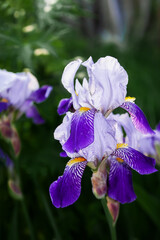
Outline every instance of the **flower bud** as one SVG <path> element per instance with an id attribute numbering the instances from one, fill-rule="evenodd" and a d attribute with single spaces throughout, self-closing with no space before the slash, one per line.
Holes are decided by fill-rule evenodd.
<path id="1" fill-rule="evenodd" d="M 7 118 L 3 118 L 0 122 L 0 130 L 3 137 L 10 140 L 12 144 L 15 154 L 18 155 L 20 151 L 21 147 L 21 145 L 20 141 L 19 136 L 16 129 L 11 123 L 11 121 Z"/>
<path id="2" fill-rule="evenodd" d="M 8 181 L 8 183 L 9 191 L 11 195 L 14 199 L 21 200 L 23 197 L 20 187 L 18 182 L 11 179 Z"/>
<path id="3" fill-rule="evenodd" d="M 113 220 L 113 224 L 115 224 L 117 220 L 119 215 L 119 211 L 120 203 L 119 202 L 112 199 L 108 197 L 107 198 L 107 206 L 109 211 L 111 215 Z"/>
<path id="4" fill-rule="evenodd" d="M 106 162 L 104 159 L 104 162 L 103 160 L 95 173 L 94 171 L 91 179 L 92 185 L 92 189 L 93 193 L 96 197 L 97 198 L 99 199 L 104 197 L 107 192 L 107 175 Z"/>

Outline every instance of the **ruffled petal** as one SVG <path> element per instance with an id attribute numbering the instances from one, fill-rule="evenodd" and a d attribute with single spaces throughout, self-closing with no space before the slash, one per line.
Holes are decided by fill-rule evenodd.
<path id="1" fill-rule="evenodd" d="M 89 89 L 92 96 L 95 92 L 96 88 L 95 82 L 92 77 L 92 66 L 94 63 L 92 57 L 91 56 L 87 59 L 89 60 L 87 60 L 81 64 L 87 68 L 87 72 L 89 77 Z"/>
<path id="2" fill-rule="evenodd" d="M 60 141 L 61 145 L 62 145 L 66 142 L 70 135 L 71 124 L 72 118 L 74 114 L 70 112 L 67 112 L 63 119 L 63 122 L 55 129 L 54 134 L 54 138 Z"/>
<path id="3" fill-rule="evenodd" d="M 114 108 L 118 107 L 124 102 L 126 94 L 126 86 L 128 82 L 128 76 L 126 72 L 116 59 L 112 57 L 108 56 L 104 58 L 101 58 L 94 64 L 90 61 L 84 64 L 88 67 L 87 68 L 90 77 L 89 82 L 89 86 L 91 87 L 92 91 L 91 93 L 92 97 L 92 105 L 97 109 L 105 113 L 109 110 L 116 109 Z"/>
<path id="4" fill-rule="evenodd" d="M 124 160 L 125 163 L 140 174 L 150 174 L 156 172 L 155 166 L 156 162 L 155 159 L 148 157 L 139 152 L 134 149 L 130 147 L 122 147 L 124 148 L 119 148 L 114 151 L 112 155 L 113 155 L 119 158 Z"/>
<path id="5" fill-rule="evenodd" d="M 53 204 L 56 208 L 60 208 L 66 207 L 74 203 L 79 198 L 81 191 L 81 180 L 84 170 L 86 166 L 87 162 L 84 158 L 76 158 L 71 160 L 67 163 L 63 176 L 60 176 L 57 181 L 55 181 L 51 184 L 49 189 L 50 195 Z"/>
<path id="6" fill-rule="evenodd" d="M 150 134 L 154 134 L 154 132 L 149 125 L 149 124 L 143 112 L 135 103 L 126 101 L 126 102 L 123 103 L 120 107 L 124 109 L 129 112 L 129 113 L 131 116 L 132 121 L 136 129 L 142 133 L 145 134 L 149 133 Z"/>
<path id="7" fill-rule="evenodd" d="M 50 86 L 44 85 L 44 86 L 35 91 L 33 91 L 29 97 L 29 99 L 37 103 L 40 103 L 46 100 L 49 96 L 53 88 Z"/>
<path id="8" fill-rule="evenodd" d="M 74 78 L 76 73 L 82 62 L 79 58 L 78 60 L 73 61 L 68 64 L 65 68 L 62 76 L 62 83 L 64 86 L 68 91 L 69 92 L 72 94 L 74 90 Z"/>
<path id="9" fill-rule="evenodd" d="M 79 110 L 74 113 L 72 118 L 71 125 L 71 131 L 70 136 L 66 142 L 63 146 L 63 150 L 64 150 L 71 153 L 78 152 L 82 149 L 86 147 L 91 144 L 94 140 L 94 121 L 95 111 L 94 109 L 88 110 L 87 110 L 84 108 L 80 108 Z"/>
<path id="10" fill-rule="evenodd" d="M 156 154 L 155 142 L 158 140 L 156 137 L 156 133 L 155 135 L 147 136 L 145 138 L 145 136 L 140 139 L 138 143 L 138 150 L 142 153 L 146 155 L 148 155 L 155 156 Z M 160 138 L 159 137 L 159 142 L 160 142 Z"/>
<path id="11" fill-rule="evenodd" d="M 57 111 L 59 115 L 63 115 L 64 114 L 68 111 L 73 107 L 73 102 L 72 97 L 68 99 L 62 99 L 59 104 L 58 106 L 58 110 Z"/>
<path id="12" fill-rule="evenodd" d="M 116 160 L 115 159 L 111 159 L 111 163 L 110 168 L 108 183 L 108 196 L 113 199 L 123 204 L 126 203 L 128 203 L 134 201 L 136 198 L 136 196 L 133 189 L 132 180 L 132 175 L 130 167 L 129 167 L 124 163 L 120 163 Z"/>

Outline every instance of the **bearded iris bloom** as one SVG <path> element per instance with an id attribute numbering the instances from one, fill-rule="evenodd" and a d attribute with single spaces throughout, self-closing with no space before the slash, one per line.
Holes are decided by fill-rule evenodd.
<path id="1" fill-rule="evenodd" d="M 68 64 L 65 68 L 62 77 L 62 83 L 63 85 L 71 95 L 71 98 L 67 99 L 62 99 L 58 107 L 58 112 L 60 115 L 65 113 L 72 108 L 76 111 L 82 107 L 93 108 L 97 110 L 97 111 L 101 111 L 104 116 L 106 116 L 116 108 L 120 107 L 128 111 L 131 116 L 133 123 L 138 130 L 143 133 L 153 133 L 153 132 L 148 123 L 142 111 L 134 102 L 135 98 L 126 97 L 126 89 L 128 82 L 128 75 L 124 69 L 115 58 L 108 56 L 104 58 L 100 58 L 95 64 L 90 56 L 90 58 L 87 61 L 83 62 L 79 59 Z M 81 85 L 77 78 L 74 86 L 74 81 L 76 73 L 80 65 L 86 67 L 89 76 L 88 81 L 85 77 Z"/>
<path id="2" fill-rule="evenodd" d="M 88 122 L 88 119 L 90 119 L 90 111 L 83 111 L 83 109 L 89 109 L 93 111 L 101 112 L 104 117 L 107 117 L 115 108 L 120 107 L 128 111 L 131 116 L 132 121 L 137 130 L 143 133 L 154 133 L 149 125 L 147 120 L 144 114 L 140 108 L 134 103 L 135 98 L 126 97 L 126 89 L 128 82 L 128 75 L 124 69 L 115 58 L 107 56 L 109 57 L 101 58 L 95 63 L 94 63 L 91 56 L 87 61 L 83 62 L 79 59 L 68 64 L 65 68 L 62 77 L 62 83 L 67 90 L 71 93 L 71 98 L 67 99 L 62 99 L 58 107 L 58 113 L 63 114 L 71 109 L 75 111 L 72 118 L 71 127 L 71 135 L 67 142 L 65 143 L 64 150 L 73 152 L 74 150 L 77 151 L 74 146 L 74 141 L 70 140 L 75 139 L 79 142 L 79 132 L 83 135 L 86 126 L 90 129 L 94 130 L 94 115 L 92 120 Z M 89 79 L 84 78 L 82 85 L 76 78 L 75 88 L 74 85 L 74 79 L 77 71 L 81 64 L 86 68 L 88 73 Z M 83 138 L 85 139 L 80 147 L 81 148 L 87 147 L 93 140 L 89 134 Z M 84 131 L 81 132 L 82 127 Z M 93 131 L 91 135 L 93 136 Z"/>
<path id="3" fill-rule="evenodd" d="M 155 172 L 155 160 L 146 156 L 127 145 L 123 145 L 123 139 L 119 139 L 119 128 L 117 128 L 117 121 L 111 113 L 115 108 L 120 107 L 128 111 L 130 115 L 135 128 L 143 133 L 154 133 L 150 127 L 141 109 L 134 103 L 133 98 L 126 98 L 126 88 L 128 81 L 128 76 L 126 72 L 120 65 L 116 59 L 111 57 L 100 58 L 95 64 L 91 57 L 85 63 L 80 60 L 74 61 L 67 65 L 62 76 L 62 83 L 67 90 L 71 93 L 71 98 L 61 100 L 58 109 L 58 113 L 62 114 L 66 113 L 62 124 L 55 130 L 54 135 L 55 139 L 59 140 L 64 151 L 62 155 L 69 156 L 71 159 L 67 164 L 63 175 L 59 177 L 57 181 L 53 182 L 50 187 L 50 194 L 53 205 L 57 207 L 65 207 L 75 202 L 79 197 L 81 190 L 81 180 L 84 170 L 87 165 L 97 172 L 103 164 L 105 171 L 102 168 L 103 175 L 101 197 L 107 194 L 110 197 L 122 203 L 130 202 L 136 199 L 132 184 L 131 168 L 142 174 L 147 174 Z M 77 71 L 81 64 L 86 67 L 89 78 L 88 80 L 84 78 L 82 84 L 76 79 L 75 88 L 74 87 L 74 79 Z M 68 111 L 72 108 L 72 112 Z M 109 170 L 107 173 L 107 166 Z M 97 191 L 92 191 L 98 193 Z"/>
<path id="4" fill-rule="evenodd" d="M 108 173 L 106 172 L 105 192 L 103 192 L 103 195 L 108 194 L 109 197 L 122 203 L 131 202 L 135 200 L 136 196 L 133 189 L 132 182 L 132 176 L 131 169 L 133 169 L 140 174 L 149 174 L 157 171 L 155 168 L 155 160 L 151 158 L 145 156 L 141 153 L 130 147 L 126 144 L 117 144 L 115 133 L 116 127 L 116 121 L 109 119 L 105 119 L 101 113 L 97 113 L 95 117 L 94 130 L 95 137 L 94 138 L 94 142 L 84 149 L 80 149 L 78 153 L 73 153 L 67 152 L 68 156 L 72 158 L 67 164 L 63 175 L 59 177 L 57 181 L 53 182 L 50 187 L 50 194 L 52 201 L 53 205 L 57 207 L 65 207 L 72 204 L 79 198 L 81 190 L 81 180 L 84 170 L 87 165 L 96 171 L 104 160 L 106 163 L 104 166 L 106 169 L 107 165 L 110 169 Z M 56 129 L 54 134 L 55 138 L 59 140 L 63 147 L 68 137 L 69 133 L 70 122 L 72 118 L 72 113 L 65 117 L 63 123 Z M 108 182 L 107 179 L 107 174 L 108 176 Z"/>
<path id="5" fill-rule="evenodd" d="M 37 109 L 34 105 L 34 102 L 38 103 L 42 102 L 47 99 L 50 94 L 51 90 L 52 92 L 52 87 L 47 85 L 43 86 L 40 88 L 37 80 L 32 74 L 28 72 L 16 73 L 9 72 L 5 70 L 0 70 L 0 112 L 1 112 L 8 109 L 9 107 L 13 107 L 13 108 L 18 110 L 22 113 L 25 113 L 28 118 L 32 118 L 35 124 L 40 124 L 44 122 Z"/>

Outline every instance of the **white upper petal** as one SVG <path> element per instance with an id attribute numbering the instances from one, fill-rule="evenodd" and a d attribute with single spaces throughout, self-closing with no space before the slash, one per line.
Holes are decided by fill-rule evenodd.
<path id="1" fill-rule="evenodd" d="M 95 91 L 92 97 L 95 107 L 97 108 L 99 107 L 101 111 L 105 113 L 108 110 L 113 109 L 119 106 L 124 102 L 126 94 L 126 86 L 128 82 L 128 76 L 125 70 L 124 69 L 115 58 L 108 56 L 104 58 L 100 58 L 96 63 L 92 65 L 91 70 L 91 78 L 93 83 L 94 81 L 95 85 Z M 101 95 L 97 93 L 101 90 Z"/>
<path id="2" fill-rule="evenodd" d="M 65 88 L 71 93 L 73 100 L 73 105 L 76 110 L 80 107 L 93 107 L 105 114 L 108 110 L 112 110 L 118 107 L 125 101 L 126 93 L 126 88 L 128 81 L 128 75 L 124 69 L 119 63 L 116 58 L 108 56 L 107 57 L 101 58 L 95 63 L 93 61 L 91 56 L 87 61 L 83 62 L 81 60 L 77 60 L 72 62 L 68 64 L 64 70 L 62 77 L 62 82 Z M 76 80 L 76 85 L 74 90 L 74 81 L 75 75 L 81 63 L 86 67 L 88 72 L 89 80 L 84 79 L 82 85 Z M 79 95 L 77 97 L 76 92 Z"/>
<path id="3" fill-rule="evenodd" d="M 83 61 L 79 59 L 74 61 L 73 61 L 68 64 L 65 68 L 63 72 L 62 79 L 62 83 L 64 86 L 68 91 L 69 92 L 72 94 L 74 91 L 74 78 L 76 73 L 82 62 Z"/>

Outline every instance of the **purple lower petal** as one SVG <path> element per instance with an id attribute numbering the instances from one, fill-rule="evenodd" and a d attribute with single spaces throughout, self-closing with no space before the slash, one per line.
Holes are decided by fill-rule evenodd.
<path id="1" fill-rule="evenodd" d="M 84 158 L 77 158 L 70 160 L 66 166 L 63 176 L 60 176 L 57 181 L 55 181 L 51 184 L 49 189 L 50 195 L 53 204 L 56 208 L 60 208 L 66 207 L 74 203 L 79 198 L 81 191 L 81 180 L 84 170 L 86 166 L 87 162 Z"/>
<path id="2" fill-rule="evenodd" d="M 133 189 L 132 180 L 132 175 L 130 167 L 129 167 L 124 163 L 120 163 L 114 159 L 112 159 L 111 162 L 109 175 L 108 184 L 108 196 L 113 199 L 123 204 L 126 203 L 128 203 L 134 201 L 136 198 L 136 196 Z"/>
<path id="3" fill-rule="evenodd" d="M 136 104 L 132 102 L 127 102 L 127 101 L 123 103 L 120 107 L 126 110 L 131 116 L 132 121 L 134 125 L 137 130 L 144 134 L 151 133 L 149 134 L 154 134 L 154 132 L 149 125 L 149 124 L 143 112 Z"/>
<path id="4" fill-rule="evenodd" d="M 157 171 L 155 168 L 155 163 L 156 163 L 155 159 L 148 157 L 144 155 L 140 152 L 135 150 L 135 149 L 128 147 L 124 148 L 119 148 L 114 151 L 112 155 L 113 155 L 124 160 L 124 162 L 140 174 L 149 174 L 153 173 Z"/>
<path id="5" fill-rule="evenodd" d="M 33 104 L 32 106 L 31 106 L 25 111 L 26 115 L 28 118 L 32 118 L 34 123 L 37 124 L 43 124 L 44 122 L 44 120 L 40 115 L 37 109 Z"/>
<path id="6" fill-rule="evenodd" d="M 72 118 L 71 127 L 71 132 L 70 136 L 66 142 L 63 146 L 63 150 L 64 150 L 67 152 L 73 153 L 78 152 L 82 149 L 93 143 L 94 139 L 94 122 L 95 110 L 93 109 L 85 111 L 82 112 L 81 109 L 75 112 Z"/>
<path id="7" fill-rule="evenodd" d="M 72 97 L 68 99 L 62 99 L 59 104 L 58 106 L 58 110 L 57 111 L 59 115 L 63 115 L 64 114 L 68 111 L 73 107 L 73 102 Z"/>
<path id="8" fill-rule="evenodd" d="M 7 102 L 0 102 L 0 113 L 3 111 L 7 110 L 8 106 L 9 108 L 9 103 Z"/>
<path id="9" fill-rule="evenodd" d="M 53 88 L 50 86 L 44 85 L 46 86 L 44 86 L 33 92 L 31 94 L 29 98 L 31 100 L 37 103 L 38 103 L 42 102 L 48 98 Z"/>

